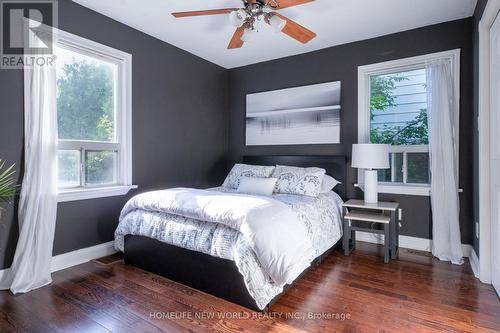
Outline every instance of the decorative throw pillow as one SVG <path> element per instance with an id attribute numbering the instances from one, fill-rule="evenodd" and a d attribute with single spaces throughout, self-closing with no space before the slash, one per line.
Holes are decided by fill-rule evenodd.
<path id="1" fill-rule="evenodd" d="M 236 192 L 251 194 L 266 196 L 272 196 L 277 179 L 275 178 L 260 178 L 240 177 L 240 184 Z"/>
<path id="2" fill-rule="evenodd" d="M 314 197 L 318 196 L 321 191 L 322 182 L 326 171 L 323 169 L 314 167 L 308 168 L 285 166 L 281 166 L 277 165 L 271 177 L 278 179 L 275 188 L 276 193 L 305 195 Z"/>
<path id="3" fill-rule="evenodd" d="M 320 193 L 327 193 L 331 191 L 339 184 L 341 184 L 341 182 L 340 182 L 331 176 L 325 174 L 322 184 Z"/>
<path id="4" fill-rule="evenodd" d="M 273 172 L 275 168 L 274 166 L 262 166 L 242 164 L 235 164 L 232 169 L 229 173 L 224 182 L 222 186 L 228 188 L 237 189 L 239 186 L 241 177 L 262 178 L 269 178 Z"/>

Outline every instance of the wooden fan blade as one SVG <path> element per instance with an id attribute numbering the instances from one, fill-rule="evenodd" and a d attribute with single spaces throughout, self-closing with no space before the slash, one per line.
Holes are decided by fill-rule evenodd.
<path id="1" fill-rule="evenodd" d="M 228 46 L 228 49 L 233 49 L 240 48 L 242 47 L 244 43 L 241 39 L 241 38 L 243 35 L 245 29 L 244 27 L 240 27 L 238 28 L 237 28 Z"/>
<path id="2" fill-rule="evenodd" d="M 227 8 L 225 9 L 218 9 L 208 10 L 196 11 L 180 12 L 176 12 L 172 13 L 173 16 L 177 18 L 188 17 L 197 16 L 212 15 L 223 14 L 227 14 L 233 11 L 238 10 L 238 8 Z"/>
<path id="3" fill-rule="evenodd" d="M 278 10 L 286 8 L 304 4 L 309 3 L 314 1 L 316 0 L 279 0 L 279 6 L 276 8 L 274 9 Z"/>
<path id="4" fill-rule="evenodd" d="M 292 20 L 280 14 L 275 12 L 274 15 L 276 15 L 280 18 L 287 21 L 287 23 L 283 29 L 282 32 L 302 43 L 305 44 L 307 43 L 317 36 L 314 32 L 306 28 Z"/>

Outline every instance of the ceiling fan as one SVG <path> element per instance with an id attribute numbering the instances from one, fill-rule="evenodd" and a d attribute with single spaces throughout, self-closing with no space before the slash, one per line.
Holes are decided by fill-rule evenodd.
<path id="1" fill-rule="evenodd" d="M 278 10 L 311 2 L 315 0 L 242 0 L 244 8 L 228 8 L 196 11 L 180 12 L 175 12 L 171 14 L 177 18 L 196 16 L 224 14 L 229 14 L 229 21 L 237 28 L 227 48 L 232 49 L 241 48 L 244 43 L 252 40 L 257 30 L 256 24 L 263 19 L 263 21 L 273 27 L 276 31 L 280 31 L 300 42 L 304 44 L 316 37 L 315 33 L 299 24 L 275 11 Z"/>

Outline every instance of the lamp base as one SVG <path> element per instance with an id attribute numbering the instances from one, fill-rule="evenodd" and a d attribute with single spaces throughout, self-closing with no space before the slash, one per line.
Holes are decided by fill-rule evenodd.
<path id="1" fill-rule="evenodd" d="M 364 199 L 365 203 L 375 204 L 378 203 L 378 174 L 377 170 L 365 170 L 364 173 L 364 181 L 365 185 L 364 192 Z"/>

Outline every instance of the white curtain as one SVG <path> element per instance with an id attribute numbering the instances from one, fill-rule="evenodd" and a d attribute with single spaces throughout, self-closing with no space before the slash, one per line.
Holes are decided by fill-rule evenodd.
<path id="1" fill-rule="evenodd" d="M 428 99 L 428 115 L 431 180 L 431 197 L 433 228 L 432 254 L 443 261 L 450 261 L 454 264 L 463 264 L 459 222 L 459 207 L 457 169 L 458 164 L 455 147 L 454 127 L 459 125 L 454 123 L 455 119 L 454 115 L 455 109 L 454 83 L 451 60 L 437 60 L 426 64 Z"/>
<path id="2" fill-rule="evenodd" d="M 25 157 L 24 174 L 20 197 L 18 216 L 19 220 L 19 237 L 12 266 L 0 283 L 0 289 L 9 289 L 15 294 L 29 291 L 51 283 L 51 263 L 56 216 L 57 206 L 57 166 L 56 162 L 57 142 L 56 87 L 55 69 L 49 66 L 35 66 L 25 69 L 24 77 L 26 81 L 25 102 Z"/>

